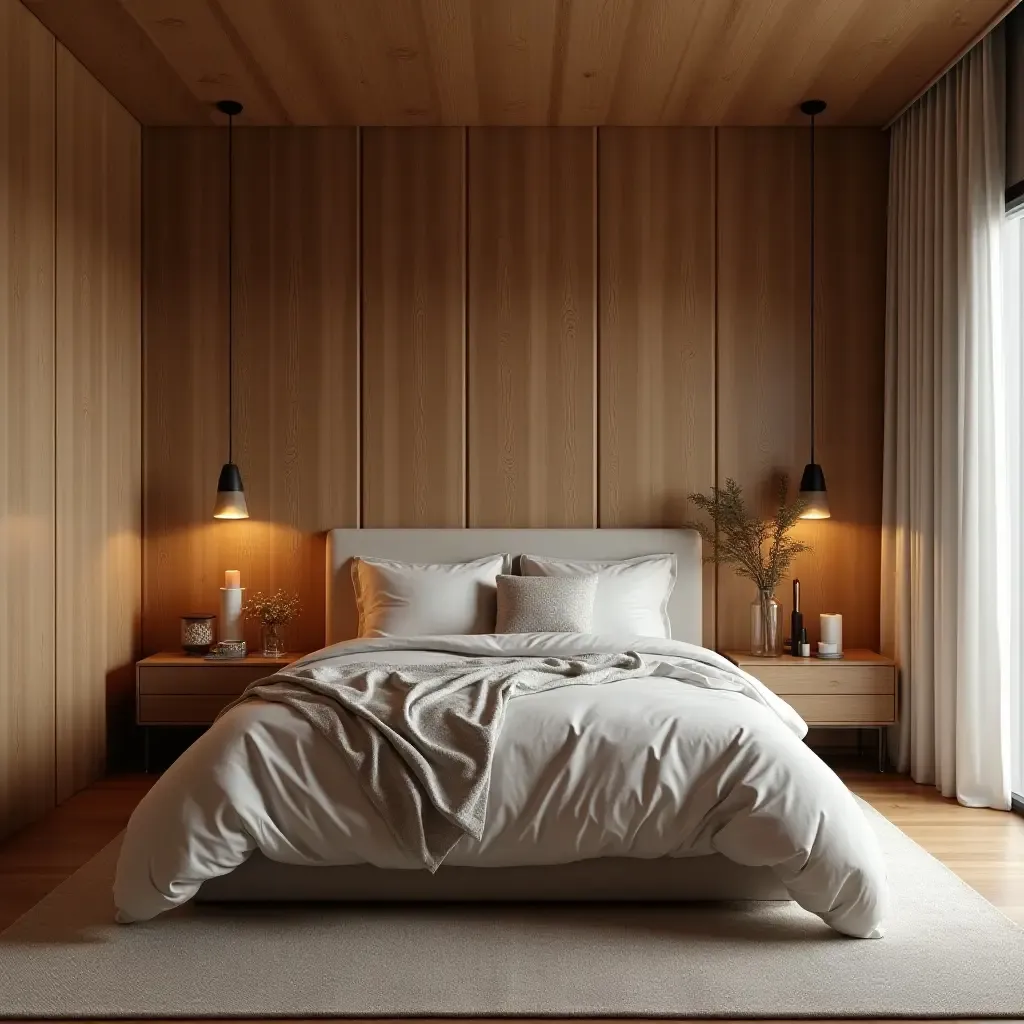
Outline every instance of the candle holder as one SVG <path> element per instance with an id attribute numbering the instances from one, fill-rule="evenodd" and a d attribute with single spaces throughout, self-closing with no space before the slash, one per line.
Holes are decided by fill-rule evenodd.
<path id="1" fill-rule="evenodd" d="M 206 656 L 206 660 L 240 660 L 245 659 L 247 652 L 247 647 L 246 643 L 243 639 L 242 641 L 219 641 Z"/>
<path id="2" fill-rule="evenodd" d="M 180 636 L 182 649 L 188 656 L 203 656 L 209 653 L 214 643 L 214 627 L 216 615 L 209 613 L 194 613 L 180 616 Z"/>

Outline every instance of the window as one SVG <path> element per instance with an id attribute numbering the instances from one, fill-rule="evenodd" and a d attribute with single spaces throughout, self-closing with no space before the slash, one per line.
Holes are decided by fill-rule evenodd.
<path id="1" fill-rule="evenodd" d="M 1024 640 L 1024 482 L 1024 356 L 1024 209 L 1018 208 L 1008 215 L 1005 222 L 1003 250 L 1004 291 L 1003 295 L 1004 325 L 1001 348 L 997 351 L 997 409 L 1001 424 L 996 457 L 1004 471 L 999 543 L 1005 554 L 1006 573 L 1000 584 L 999 602 L 1006 615 L 1002 656 L 1009 669 L 1011 710 L 1011 785 L 1018 808 L 1024 801 L 1024 659 L 1021 654 Z"/>

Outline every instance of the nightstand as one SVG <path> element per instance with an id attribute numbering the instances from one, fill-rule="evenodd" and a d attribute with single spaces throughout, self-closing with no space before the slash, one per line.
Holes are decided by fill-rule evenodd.
<path id="1" fill-rule="evenodd" d="M 745 652 L 723 652 L 727 658 L 763 683 L 793 707 L 810 726 L 832 728 L 874 728 L 878 730 L 879 771 L 886 770 L 886 729 L 896 722 L 896 699 L 897 671 L 895 661 L 870 651 L 853 649 L 845 651 L 842 660 L 830 660 L 782 655 L 776 658 L 757 657 Z"/>
<path id="2" fill-rule="evenodd" d="M 270 675 L 301 657 L 302 653 L 289 653 L 275 659 L 252 655 L 236 660 L 208 660 L 177 653 L 161 653 L 146 658 L 136 664 L 136 723 L 143 728 L 145 751 L 145 770 L 149 771 L 149 728 L 159 726 L 206 726 L 212 724 L 218 713 L 243 692 L 248 684 Z"/>

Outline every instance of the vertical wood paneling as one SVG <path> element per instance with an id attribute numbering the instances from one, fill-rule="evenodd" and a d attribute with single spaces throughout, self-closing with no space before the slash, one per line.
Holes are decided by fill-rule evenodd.
<path id="1" fill-rule="evenodd" d="M 247 587 L 299 589 L 307 606 L 292 643 L 319 644 L 323 610 L 321 530 L 356 521 L 359 500 L 365 525 L 655 526 L 683 523 L 688 492 L 732 476 L 762 498 L 775 472 L 788 472 L 794 488 L 809 451 L 807 137 L 805 129 L 602 129 L 595 168 L 594 132 L 587 129 L 469 129 L 464 164 L 459 130 L 364 129 L 361 207 L 354 208 L 355 156 L 341 135 L 278 129 L 237 134 L 236 445 L 254 519 L 240 524 L 209 520 L 215 478 L 227 448 L 224 135 L 216 130 L 149 131 L 146 135 L 147 498 L 146 649 L 176 645 L 179 613 L 216 604 L 224 567 L 241 568 Z M 819 133 L 818 314 L 819 452 L 829 481 L 834 517 L 798 528 L 816 549 L 797 565 L 812 632 L 818 610 L 842 610 L 850 643 L 876 643 L 884 286 L 885 145 L 879 132 L 843 129 Z M 739 647 L 746 645 L 751 588 L 725 569 L 706 575 L 706 642 Z M 357 297 L 362 305 L 361 356 L 350 331 Z M 358 405 L 362 404 L 362 489 L 356 459 Z M 361 216 L 362 252 L 348 245 Z"/>
<path id="2" fill-rule="evenodd" d="M 786 473 L 794 489 L 809 454 L 808 415 L 808 309 L 809 289 L 807 136 L 802 129 L 718 129 L 718 478 L 719 485 L 733 477 L 744 487 L 747 498 L 769 512 L 772 477 Z M 749 647 L 749 606 L 755 595 L 753 585 L 723 566 L 718 572 L 718 642 L 722 649 Z M 778 593 L 786 622 L 792 607 L 784 587 Z M 801 600 L 809 626 L 817 610 L 806 596 Z"/>
<path id="3" fill-rule="evenodd" d="M 806 578 L 807 592 L 821 611 L 838 611 L 844 615 L 844 642 L 878 650 L 880 622 L 881 521 L 884 414 L 884 373 L 886 222 L 888 183 L 888 137 L 881 130 L 824 129 L 817 139 L 816 260 L 816 304 L 817 458 L 826 475 L 832 519 L 806 525 L 815 549 Z M 817 642 L 817 617 L 812 625 Z"/>
<path id="4" fill-rule="evenodd" d="M 469 247 L 468 318 L 469 525 L 473 526 L 576 527 L 596 526 L 595 366 L 596 362 L 594 136 L 589 128 L 484 129 L 470 129 L 468 161 Z"/>
<path id="5" fill-rule="evenodd" d="M 138 654 L 141 607 L 141 339 L 140 220 L 141 132 L 138 124 L 63 47 L 58 45 L 56 76 L 56 495 L 57 619 L 56 694 L 57 800 L 61 800 L 101 776 L 105 767 L 108 702 L 113 715 L 114 739 L 122 738 L 134 712 L 134 662 Z"/>
<path id="6" fill-rule="evenodd" d="M 381 129 L 362 131 L 363 180 L 362 199 L 362 291 L 363 525 L 370 527 L 456 527 L 465 525 L 464 454 L 465 439 L 464 208 L 464 132 L 460 129 Z"/>
<path id="7" fill-rule="evenodd" d="M 324 633 L 324 530 L 335 525 L 355 525 L 358 506 L 358 408 L 356 330 L 355 132 L 351 129 L 240 129 L 235 138 L 235 456 L 244 477 L 251 520 L 217 522 L 210 518 L 218 471 L 228 452 L 226 132 L 215 130 L 152 130 L 145 133 L 146 299 L 146 650 L 176 647 L 179 615 L 187 610 L 217 610 L 224 569 L 240 568 L 247 591 L 284 589 L 299 592 L 304 612 L 286 635 L 293 648 L 320 647 Z M 257 629 L 250 624 L 246 639 L 256 644 Z"/>
<path id="8" fill-rule="evenodd" d="M 249 523 L 214 522 L 211 517 L 218 471 L 227 456 L 227 211 L 225 134 L 215 129 L 146 129 L 143 134 L 144 310 L 144 598 L 143 650 L 147 652 L 178 647 L 178 616 L 188 611 L 218 610 L 218 570 L 241 567 L 222 563 L 239 559 Z"/>
<path id="9" fill-rule="evenodd" d="M 802 604 L 812 643 L 817 641 L 817 613 L 837 610 L 844 614 L 844 643 L 872 647 L 878 640 L 878 554 L 880 511 L 884 273 L 885 155 L 876 134 L 846 129 L 821 131 L 818 185 L 817 278 L 818 459 L 826 473 L 833 519 L 799 524 L 796 534 L 814 547 L 793 566 L 802 583 Z M 718 308 L 718 479 L 736 478 L 752 497 L 765 498 L 772 476 L 786 471 L 794 491 L 809 453 L 809 365 L 808 134 L 802 129 L 720 129 L 718 160 Z M 747 647 L 752 586 L 725 569 L 719 571 L 718 642 L 721 647 Z M 787 583 L 778 594 L 787 617 L 792 604 Z"/>
<path id="10" fill-rule="evenodd" d="M 54 800 L 54 528 L 54 260 L 54 41 L 47 31 L 15 0 L 0 0 L 0 837 L 51 808 Z"/>
<path id="11" fill-rule="evenodd" d="M 243 129 L 235 136 L 235 448 L 246 486 L 250 514 L 268 536 L 248 550 L 246 586 L 250 589 L 297 591 L 304 611 L 288 632 L 288 642 L 304 650 L 323 646 L 325 621 L 324 534 L 327 528 L 357 524 L 359 495 L 357 477 L 359 422 L 356 322 L 356 131 L 347 128 Z"/>
<path id="12" fill-rule="evenodd" d="M 603 527 L 679 526 L 692 515 L 686 496 L 694 490 L 705 490 L 715 481 L 715 302 L 714 133 L 712 129 L 609 128 L 600 132 L 600 205 L 599 524 Z M 705 573 L 705 644 L 714 645 L 714 570 L 709 564 Z"/>

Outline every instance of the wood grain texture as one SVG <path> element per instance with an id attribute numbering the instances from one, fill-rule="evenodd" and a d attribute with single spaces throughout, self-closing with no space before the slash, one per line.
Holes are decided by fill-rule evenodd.
<path id="1" fill-rule="evenodd" d="M 816 350 L 818 395 L 817 454 L 828 482 L 832 519 L 799 524 L 795 533 L 814 549 L 798 558 L 791 573 L 802 581 L 802 608 L 812 644 L 816 643 L 819 611 L 842 612 L 846 646 L 877 647 L 878 627 L 884 283 L 886 156 L 880 132 L 834 129 L 819 132 L 816 310 Z M 718 479 L 735 478 L 762 509 L 768 509 L 772 479 L 785 472 L 795 490 L 810 447 L 808 176 L 808 132 L 796 129 L 721 129 L 718 137 Z M 724 568 L 719 571 L 718 645 L 741 648 L 749 643 L 749 608 L 753 587 Z M 791 609 L 787 582 L 778 592 L 785 622 Z"/>
<path id="2" fill-rule="evenodd" d="M 733 477 L 744 487 L 747 498 L 764 513 L 769 511 L 772 478 L 787 473 L 794 488 L 809 454 L 808 304 L 809 300 L 808 195 L 807 133 L 798 129 L 721 129 L 718 133 L 718 452 L 717 473 L 720 486 Z M 749 605 L 755 596 L 753 585 L 722 566 L 718 573 L 718 647 L 749 647 Z M 804 591 L 802 606 L 809 633 L 822 609 L 808 593 Z M 783 622 L 787 622 L 791 607 L 784 584 L 777 596 L 783 603 Z M 793 573 L 805 580 L 806 561 L 798 561 Z M 844 634 L 844 641 L 851 646 L 856 638 Z M 805 523 L 796 534 L 808 537 Z"/>
<path id="3" fill-rule="evenodd" d="M 277 125 L 288 123 L 289 118 L 268 80 L 218 3 L 205 0 L 119 0 L 123 8 L 146 35 L 204 112 L 204 120 L 209 120 L 217 102 L 229 94 L 231 98 L 245 97 L 242 124 Z"/>
<path id="4" fill-rule="evenodd" d="M 137 120 L 145 124 L 204 124 L 210 121 L 212 114 L 191 92 L 137 22 L 129 15 L 119 0 L 90 0 L 86 6 L 75 0 L 25 0 L 25 5 Z"/>
<path id="5" fill-rule="evenodd" d="M 469 134 L 469 282 L 468 286 L 469 474 L 469 526 L 596 527 L 596 364 L 594 135 L 589 129 L 472 129 Z"/>
<path id="6" fill-rule="evenodd" d="M 708 489 L 715 481 L 715 220 L 714 133 L 709 129 L 602 129 L 599 139 L 600 339 L 599 386 L 599 525 L 608 527 L 679 526 L 693 516 L 686 495 Z M 704 589 L 704 643 L 714 647 L 715 573 L 708 564 Z"/>
<path id="7" fill-rule="evenodd" d="M 366 525 L 459 525 L 484 526 L 653 526 L 683 522 L 686 493 L 732 475 L 758 496 L 780 470 L 796 481 L 809 453 L 807 132 L 801 128 L 721 130 L 714 152 L 708 130 L 602 129 L 598 140 L 599 168 L 588 129 L 469 129 L 464 182 L 457 133 L 447 129 L 364 130 L 360 258 L 336 240 L 352 238 L 354 156 L 330 133 L 292 129 L 243 129 L 237 134 L 236 447 L 254 519 L 217 524 L 208 519 L 217 473 L 227 451 L 224 132 L 186 129 L 146 132 L 147 501 L 145 650 L 176 647 L 180 613 L 216 608 L 224 568 L 241 568 L 247 589 L 298 588 L 307 607 L 287 642 L 312 649 L 322 641 L 322 530 L 356 522 L 360 500 Z M 884 272 L 885 140 L 878 131 L 828 129 L 819 133 L 818 316 L 819 449 L 833 503 L 833 519 L 798 527 L 816 548 L 797 565 L 812 635 L 820 609 L 844 613 L 846 644 L 877 644 Z M 748 645 L 750 588 L 724 569 L 706 584 L 706 643 L 735 646 Z M 361 302 L 361 358 L 345 328 L 357 291 Z M 364 428 L 362 482 L 357 462 L 359 404 Z"/>
<path id="8" fill-rule="evenodd" d="M 140 647 L 141 591 L 141 128 L 64 47 L 58 45 L 56 69 L 56 524 L 57 591 L 56 706 L 57 800 L 63 799 L 102 775 L 106 764 L 108 712 L 115 740 L 132 718 L 134 663 Z"/>
<path id="9" fill-rule="evenodd" d="M 215 129 L 148 129 L 143 133 L 144 309 L 144 500 L 143 651 L 150 652 L 179 646 L 179 614 L 220 608 L 218 592 L 225 568 L 241 568 L 242 543 L 252 532 L 249 522 L 215 522 L 211 519 L 217 476 L 227 456 L 227 235 L 226 136 Z"/>
<path id="10" fill-rule="evenodd" d="M 362 335 L 363 525 L 370 527 L 457 527 L 465 525 L 465 294 L 464 131 L 459 129 L 382 129 L 366 129 L 362 134 Z"/>
<path id="11" fill-rule="evenodd" d="M 358 521 L 359 396 L 357 349 L 356 139 L 353 129 L 246 129 L 237 134 L 235 156 L 235 446 L 247 491 L 250 515 L 275 537 L 244 551 L 245 586 L 250 590 L 298 592 L 302 615 L 287 628 L 287 641 L 297 649 L 312 650 L 323 645 L 325 624 L 325 531 L 336 526 L 355 526 Z"/>
<path id="12" fill-rule="evenodd" d="M 251 123 L 411 125 L 763 125 L 800 123 L 799 102 L 813 94 L 828 98 L 827 124 L 874 125 L 884 124 L 1013 0 L 737 0 L 699 3 L 677 0 L 312 0 L 25 0 L 29 7 L 143 123 L 208 125 L 213 102 L 227 92 L 244 103 Z"/>
<path id="13" fill-rule="evenodd" d="M 6 835 L 54 805 L 54 540 L 55 518 L 54 471 L 54 41 L 47 31 L 15 0 L 0 0 L 0 637 L 0 835 Z"/>
<path id="14" fill-rule="evenodd" d="M 146 225 L 146 606 L 145 651 L 176 647 L 179 614 L 217 607 L 225 568 L 240 569 L 246 591 L 283 589 L 298 592 L 304 611 L 286 634 L 292 645 L 312 649 L 322 646 L 324 633 L 324 530 L 339 525 L 355 525 L 358 513 L 358 400 L 356 340 L 355 136 L 351 130 L 244 130 L 235 137 L 235 453 L 246 487 L 251 520 L 215 522 L 210 518 L 217 477 L 228 451 L 226 133 L 214 130 L 154 130 L 145 137 Z M 259 641 L 252 623 L 246 629 L 250 646 Z"/>
<path id="15" fill-rule="evenodd" d="M 888 137 L 869 128 L 822 131 L 817 149 L 817 172 L 821 183 L 816 200 L 816 328 L 817 456 L 826 474 L 832 519 L 806 523 L 814 549 L 807 589 L 801 590 L 820 611 L 839 611 L 844 615 L 844 644 L 878 649 L 880 642 L 881 507 L 884 417 L 884 378 L 886 215 L 888 188 Z"/>

